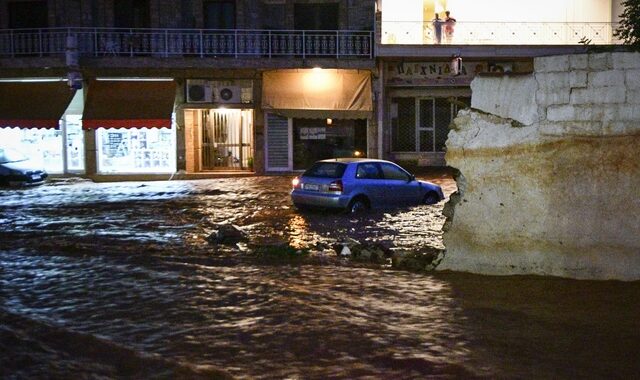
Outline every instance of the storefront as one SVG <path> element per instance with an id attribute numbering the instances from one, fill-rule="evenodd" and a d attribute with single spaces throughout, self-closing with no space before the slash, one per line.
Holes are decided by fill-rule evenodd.
<path id="1" fill-rule="evenodd" d="M 0 80 L 0 144 L 20 151 L 51 174 L 61 174 L 68 173 L 79 174 L 84 172 L 84 143 L 80 120 L 82 109 L 82 90 L 76 91 L 69 88 L 64 79 L 51 78 L 47 79 Z"/>
<path id="2" fill-rule="evenodd" d="M 486 70 L 486 64 L 479 62 L 466 62 L 452 71 L 452 62 L 386 62 L 385 67 L 386 86 L 385 91 L 387 101 L 386 124 L 391 127 L 386 134 L 387 139 L 386 144 L 390 159 L 398 161 L 413 161 L 426 166 L 439 166 L 444 165 L 445 144 L 450 124 L 459 109 L 470 105 L 471 90 L 469 86 L 471 81 L 476 74 Z"/>
<path id="3" fill-rule="evenodd" d="M 174 109 L 176 86 L 172 79 L 132 79 L 100 78 L 89 82 L 82 120 L 82 129 L 95 136 L 95 148 L 96 174 L 159 174 L 174 173 L 176 169 L 176 133 Z"/>
<path id="4" fill-rule="evenodd" d="M 184 112 L 185 134 L 186 164 L 187 172 L 194 173 L 216 171 L 248 171 L 253 169 L 254 134 L 253 85 L 252 80 L 223 80 L 189 79 L 185 85 L 186 102 L 180 112 Z"/>
<path id="5" fill-rule="evenodd" d="M 266 170 L 272 172 L 281 171 L 304 170 L 312 163 L 321 159 L 344 157 L 358 157 L 365 156 L 367 151 L 368 119 L 372 117 L 372 100 L 371 73 L 367 71 L 330 69 L 293 69 L 264 72 L 263 77 L 262 105 L 265 112 L 265 152 Z"/>
<path id="6" fill-rule="evenodd" d="M 481 73 L 493 72 L 497 75 L 516 71 L 523 72 L 531 69 L 531 62 L 508 62 L 496 63 L 484 61 L 463 62 L 459 60 L 436 62 L 412 62 L 392 61 L 384 63 L 385 91 L 385 125 L 391 126 L 385 132 L 385 158 L 397 161 L 412 161 L 422 166 L 445 166 L 444 155 L 449 127 L 459 110 L 471 106 L 471 91 L 470 84 L 474 77 Z"/>

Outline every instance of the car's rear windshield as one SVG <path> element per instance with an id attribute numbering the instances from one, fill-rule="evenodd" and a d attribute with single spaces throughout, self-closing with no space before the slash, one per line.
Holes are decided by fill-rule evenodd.
<path id="1" fill-rule="evenodd" d="M 347 165 L 342 163 L 334 162 L 316 162 L 309 170 L 305 171 L 304 176 L 312 177 L 331 178 L 341 178 L 343 175 Z"/>

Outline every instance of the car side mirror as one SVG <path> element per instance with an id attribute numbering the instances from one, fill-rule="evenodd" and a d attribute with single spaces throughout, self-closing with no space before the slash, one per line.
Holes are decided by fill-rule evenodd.
<path id="1" fill-rule="evenodd" d="M 416 180 L 415 174 L 414 176 L 413 174 L 409 176 L 409 178 L 408 182 L 411 182 Z"/>

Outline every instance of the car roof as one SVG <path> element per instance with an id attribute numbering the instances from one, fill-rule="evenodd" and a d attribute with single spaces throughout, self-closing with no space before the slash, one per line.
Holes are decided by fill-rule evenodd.
<path id="1" fill-rule="evenodd" d="M 332 159 L 327 159 L 319 161 L 317 162 L 336 162 L 348 164 L 350 163 L 363 162 L 390 162 L 388 161 L 379 159 L 363 158 L 336 158 Z"/>

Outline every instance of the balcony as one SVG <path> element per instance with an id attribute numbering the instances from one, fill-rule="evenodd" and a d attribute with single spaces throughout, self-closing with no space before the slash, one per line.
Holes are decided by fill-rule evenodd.
<path id="1" fill-rule="evenodd" d="M 129 29 L 107 28 L 48 28 L 44 29 L 22 29 L 0 30 L 0 58 L 64 55 L 69 48 L 67 37 L 71 37 L 71 47 L 79 52 L 80 56 L 121 56 L 188 57 L 275 58 L 279 57 L 348 59 L 352 58 L 373 59 L 373 32 L 339 30 L 325 31 L 275 30 L 222 30 L 200 29 Z"/>
<path id="2" fill-rule="evenodd" d="M 432 21 L 425 22 L 381 21 L 381 44 L 386 45 L 502 45 L 508 46 L 535 45 L 580 45 L 587 42 L 592 45 L 602 45 L 621 44 L 621 41 L 613 36 L 613 32 L 617 27 L 618 23 L 565 23 L 543 22 L 457 22 L 451 26 L 444 23 L 441 24 L 441 34 L 439 42 Z"/>

